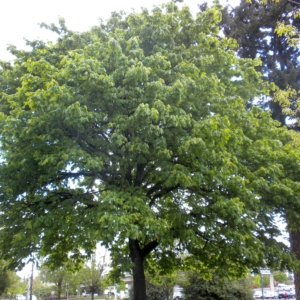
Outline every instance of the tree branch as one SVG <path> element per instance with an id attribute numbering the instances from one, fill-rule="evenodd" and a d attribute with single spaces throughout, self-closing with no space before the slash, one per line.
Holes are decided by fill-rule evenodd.
<path id="1" fill-rule="evenodd" d="M 149 243 L 142 249 L 141 250 L 141 254 L 144 258 L 145 257 L 159 245 L 158 241 L 156 240 L 153 241 Z"/>

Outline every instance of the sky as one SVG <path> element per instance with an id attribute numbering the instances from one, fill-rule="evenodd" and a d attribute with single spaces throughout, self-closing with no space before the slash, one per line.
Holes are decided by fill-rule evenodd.
<path id="1" fill-rule="evenodd" d="M 97 24 L 99 19 L 105 20 L 109 18 L 111 12 L 122 10 L 130 13 L 134 8 L 136 12 L 142 7 L 146 7 L 150 9 L 154 6 L 167 2 L 169 0 L 83 0 L 18 0 L 0 0 L 0 59 L 3 60 L 11 60 L 13 57 L 7 52 L 6 48 L 9 43 L 23 49 L 25 46 L 24 38 L 31 40 L 38 38 L 46 41 L 55 38 L 47 30 L 39 28 L 38 24 L 44 22 L 48 24 L 53 23 L 57 23 L 58 17 L 63 17 L 66 21 L 67 27 L 74 31 L 84 31 Z M 185 0 L 184 3 L 190 7 L 194 12 L 198 11 L 198 4 L 203 0 Z M 226 0 L 229 1 L 238 1 L 236 0 Z"/>

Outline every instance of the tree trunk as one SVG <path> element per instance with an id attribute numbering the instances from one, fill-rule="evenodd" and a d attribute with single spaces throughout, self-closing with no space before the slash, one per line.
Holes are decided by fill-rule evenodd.
<path id="1" fill-rule="evenodd" d="M 133 299 L 136 300 L 145 300 L 146 298 L 146 287 L 144 269 L 144 257 L 143 257 L 137 240 L 131 240 L 130 238 L 129 242 L 130 252 L 130 257 L 133 263 L 133 295 L 134 295 Z"/>
<path id="2" fill-rule="evenodd" d="M 133 264 L 133 300 L 145 300 L 146 298 L 146 287 L 144 267 L 144 261 L 147 255 L 158 245 L 158 241 L 154 241 L 148 244 L 143 248 L 141 250 L 140 245 L 138 240 L 129 239 L 130 258 Z"/>
<path id="3" fill-rule="evenodd" d="M 291 232 L 290 233 L 290 240 L 292 252 L 294 253 L 298 261 L 299 259 L 300 261 L 300 231 L 293 231 Z M 297 299 L 298 300 L 300 300 L 300 271 L 297 271 L 294 275 L 295 291 Z"/>
<path id="4" fill-rule="evenodd" d="M 61 298 L 62 286 L 62 282 L 63 280 L 59 278 L 57 283 L 58 293 L 57 291 L 58 296 L 58 300 L 62 299 Z"/>

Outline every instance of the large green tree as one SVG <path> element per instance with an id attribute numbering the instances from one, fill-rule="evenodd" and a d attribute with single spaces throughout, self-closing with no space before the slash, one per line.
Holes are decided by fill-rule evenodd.
<path id="1" fill-rule="evenodd" d="M 123 271 L 132 269 L 134 281 L 134 300 L 142 300 L 146 298 L 144 269 L 149 259 L 165 272 L 192 265 L 203 272 L 216 272 L 221 276 L 239 276 L 249 268 L 256 268 L 265 264 L 274 268 L 292 267 L 290 249 L 276 239 L 280 234 L 273 217 L 288 211 L 298 217 L 299 173 L 297 166 L 299 154 L 293 147 L 291 134 L 270 118 L 268 113 L 259 108 L 245 109 L 248 99 L 267 93 L 268 85 L 263 83 L 254 68 L 260 63 L 256 60 L 237 58 L 234 49 L 237 45 L 232 39 L 220 38 L 218 24 L 222 16 L 216 7 L 193 16 L 187 7 L 178 8 L 173 1 L 163 6 L 127 15 L 114 13 L 108 21 L 84 33 L 76 33 L 67 29 L 62 19 L 59 25 L 43 25 L 59 34 L 57 44 L 46 44 L 40 41 L 29 42 L 33 50 L 26 52 L 9 47 L 16 58 L 13 64 L 2 63 L 0 78 L 1 97 L 0 102 L 1 151 L 0 180 L 0 254 L 14 266 L 22 263 L 24 258 L 34 251 L 47 256 L 48 261 L 63 263 L 68 260 L 78 262 L 91 253 L 98 241 L 110 249 L 115 270 Z"/>

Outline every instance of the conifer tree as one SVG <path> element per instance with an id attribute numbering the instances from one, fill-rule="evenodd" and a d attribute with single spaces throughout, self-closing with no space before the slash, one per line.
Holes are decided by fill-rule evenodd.
<path id="1" fill-rule="evenodd" d="M 259 1 L 253 1 L 250 3 L 246 0 L 242 0 L 239 6 L 233 7 L 227 6 L 222 12 L 222 21 L 220 25 L 225 36 L 233 38 L 237 40 L 239 46 L 237 52 L 240 57 L 253 59 L 259 57 L 262 62 L 261 66 L 256 68 L 262 73 L 263 78 L 267 81 L 273 82 L 282 90 L 289 88 L 293 89 L 298 93 L 300 89 L 300 63 L 298 58 L 300 53 L 299 49 L 289 44 L 286 36 L 279 36 L 276 32 L 276 26 L 278 21 L 288 24 L 292 23 L 295 26 L 300 27 L 300 19 L 291 17 L 298 8 L 298 6 L 292 2 L 284 0 L 277 2 L 270 2 L 263 4 Z M 287 110 L 283 110 L 282 106 L 273 97 L 261 99 L 259 105 L 266 109 L 270 109 L 272 113 L 272 117 L 286 126 L 291 117 L 296 120 L 299 118 L 297 99 L 297 94 L 290 97 L 289 107 L 297 114 L 292 113 L 288 114 Z"/>

